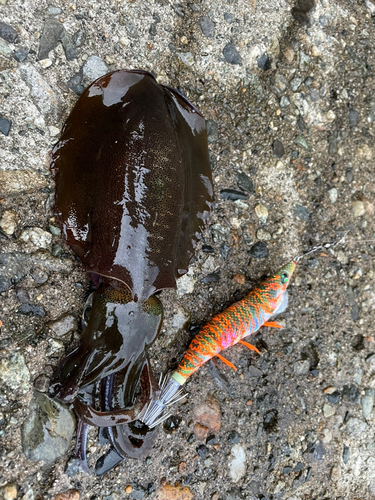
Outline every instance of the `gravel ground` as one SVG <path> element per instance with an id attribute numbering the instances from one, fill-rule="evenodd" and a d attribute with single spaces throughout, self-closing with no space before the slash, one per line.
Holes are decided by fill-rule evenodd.
<path id="1" fill-rule="evenodd" d="M 367 0 L 307 0 L 248 0 L 184 3 L 163 0 L 95 2 L 89 1 L 0 0 L 0 321 L 0 491 L 4 499 L 43 499 L 71 489 L 65 498 L 115 499 L 122 498 L 255 500 L 260 499 L 375 499 L 375 434 L 374 430 L 375 358 L 374 330 L 375 290 L 374 266 L 375 62 L 375 4 Z M 224 354 L 239 368 L 236 373 L 219 361 L 206 364 L 188 383 L 189 399 L 175 408 L 175 416 L 161 428 L 153 451 L 144 461 L 126 460 L 102 479 L 82 473 L 74 467 L 74 418 L 69 410 L 53 403 L 44 395 L 54 366 L 80 333 L 80 318 L 89 283 L 82 268 L 62 240 L 53 209 L 54 184 L 49 175 L 49 155 L 66 118 L 84 87 L 99 75 L 118 68 L 142 68 L 153 72 L 159 81 L 180 89 L 207 117 L 216 201 L 210 224 L 187 275 L 180 279 L 177 291 L 164 291 L 161 296 L 165 309 L 163 331 L 151 354 L 156 373 L 175 367 L 199 325 L 245 294 L 261 277 L 276 270 L 297 254 L 319 243 L 337 240 L 348 230 L 345 243 L 306 258 L 298 267 L 291 284 L 289 308 L 280 318 L 285 330 L 263 329 L 252 339 L 262 355 L 258 356 L 238 345 Z M 104 452 L 92 430 L 88 445 L 90 466 Z"/>

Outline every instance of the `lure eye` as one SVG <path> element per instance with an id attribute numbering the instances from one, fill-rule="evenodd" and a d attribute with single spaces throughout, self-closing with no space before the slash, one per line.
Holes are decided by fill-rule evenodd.
<path id="1" fill-rule="evenodd" d="M 281 275 L 281 283 L 284 284 L 287 282 L 288 282 L 288 275 L 289 274 L 285 273 Z"/>

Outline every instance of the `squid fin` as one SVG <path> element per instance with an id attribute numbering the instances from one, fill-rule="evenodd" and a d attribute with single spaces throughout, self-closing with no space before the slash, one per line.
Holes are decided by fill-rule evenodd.
<path id="1" fill-rule="evenodd" d="M 283 329 L 284 327 L 277 322 L 275 321 L 271 321 L 273 322 L 265 322 L 262 326 L 272 327 L 277 328 Z"/>
<path id="2" fill-rule="evenodd" d="M 244 345 L 249 348 L 249 349 L 258 353 L 259 354 L 260 354 L 259 350 L 254 346 L 253 345 L 246 342 L 242 340 L 241 340 L 238 342 Z"/>
<path id="3" fill-rule="evenodd" d="M 233 368 L 236 372 L 237 370 L 237 368 L 230 362 L 219 354 L 216 354 L 216 358 L 217 357 L 226 364 L 230 367 Z"/>

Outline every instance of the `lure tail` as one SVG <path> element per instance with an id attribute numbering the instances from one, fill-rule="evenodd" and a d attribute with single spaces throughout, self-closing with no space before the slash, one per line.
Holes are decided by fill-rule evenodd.
<path id="1" fill-rule="evenodd" d="M 145 414 L 140 420 L 150 428 L 156 427 L 158 425 L 168 418 L 171 414 L 169 413 L 163 414 L 164 410 L 178 401 L 184 398 L 188 394 L 182 394 L 182 384 L 174 377 L 177 372 L 175 372 L 167 383 L 167 379 L 165 376 L 164 381 L 160 380 L 159 384 L 161 388 L 161 392 L 159 398 L 155 400 L 151 400 Z"/>

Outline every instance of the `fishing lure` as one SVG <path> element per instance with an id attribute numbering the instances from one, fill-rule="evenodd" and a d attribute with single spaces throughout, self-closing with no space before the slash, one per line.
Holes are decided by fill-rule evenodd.
<path id="1" fill-rule="evenodd" d="M 165 408 L 184 398 L 186 394 L 182 394 L 182 387 L 188 378 L 206 362 L 216 356 L 229 366 L 236 370 L 235 366 L 219 354 L 223 350 L 236 344 L 240 343 L 260 354 L 256 347 L 242 339 L 256 332 L 263 326 L 283 328 L 280 324 L 270 319 L 286 310 L 288 303 L 288 293 L 287 289 L 291 278 L 300 259 L 320 249 L 326 249 L 336 246 L 346 239 L 347 231 L 340 240 L 334 243 L 327 243 L 316 246 L 307 252 L 296 257 L 272 276 L 268 278 L 241 300 L 227 308 L 209 321 L 194 338 L 176 370 L 166 384 L 166 378 L 161 386 L 161 392 L 159 398 L 150 402 L 141 420 L 152 429 L 167 418 L 169 414 L 162 415 Z"/>
<path id="2" fill-rule="evenodd" d="M 242 344 L 259 354 L 258 349 L 242 339 L 259 330 L 263 326 L 282 328 L 276 321 L 269 321 L 272 317 L 285 311 L 288 304 L 288 294 L 287 289 L 297 264 L 298 257 L 283 267 L 275 274 L 262 282 L 244 298 L 215 316 L 199 331 L 190 344 L 180 363 L 168 382 L 164 385 L 159 398 L 151 403 L 142 419 L 145 424 L 152 428 L 165 419 L 165 415 L 160 417 L 165 407 L 174 403 L 183 397 L 181 388 L 189 377 L 194 373 L 206 362 L 216 356 L 229 366 L 236 370 L 236 367 L 221 355 L 221 351 L 238 343 Z"/>

